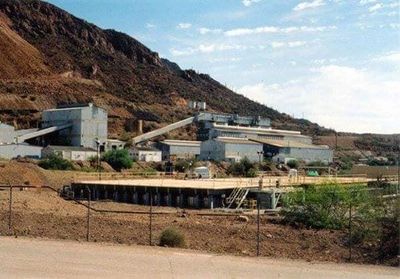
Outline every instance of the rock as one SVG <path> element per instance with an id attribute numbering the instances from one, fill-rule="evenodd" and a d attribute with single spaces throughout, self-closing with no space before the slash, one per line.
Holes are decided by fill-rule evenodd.
<path id="1" fill-rule="evenodd" d="M 249 221 L 249 217 L 242 215 L 241 215 L 237 217 L 237 220 L 241 222 L 248 222 Z"/>
<path id="2" fill-rule="evenodd" d="M 269 238 L 273 238 L 273 235 L 269 234 L 267 234 L 266 237 Z"/>

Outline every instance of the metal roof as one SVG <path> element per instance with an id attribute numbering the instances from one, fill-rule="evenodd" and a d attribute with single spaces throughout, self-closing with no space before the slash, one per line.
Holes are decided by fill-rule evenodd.
<path id="1" fill-rule="evenodd" d="M 325 145 L 318 145 L 308 144 L 300 142 L 288 140 L 279 140 L 267 139 L 255 138 L 251 138 L 248 140 L 255 142 L 263 144 L 272 145 L 270 146 L 281 147 L 300 148 L 319 149 L 329 149 L 329 147 Z"/>
<path id="2" fill-rule="evenodd" d="M 224 143 L 241 144 L 259 145 L 261 143 L 254 142 L 244 138 L 226 137 L 218 137 L 213 139 L 216 141 L 222 142 Z"/>
<path id="3" fill-rule="evenodd" d="M 137 147 L 132 148 L 133 150 L 142 151 L 147 151 L 162 152 L 156 148 L 152 147 L 141 147 L 135 146 Z"/>
<path id="4" fill-rule="evenodd" d="M 232 130 L 239 131 L 256 133 L 271 134 L 276 135 L 274 134 L 281 135 L 293 135 L 302 136 L 300 131 L 280 130 L 270 128 L 256 127 L 235 126 L 227 125 L 222 125 L 213 123 L 213 127 L 220 130 Z"/>
<path id="5" fill-rule="evenodd" d="M 176 140 L 163 140 L 165 141 L 161 141 L 160 143 L 168 145 L 183 146 L 200 147 L 201 142 L 199 141 L 194 141 Z"/>

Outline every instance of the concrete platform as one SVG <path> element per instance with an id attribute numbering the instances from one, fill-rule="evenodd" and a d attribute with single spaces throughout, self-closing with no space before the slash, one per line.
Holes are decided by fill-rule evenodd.
<path id="1" fill-rule="evenodd" d="M 78 180 L 73 184 L 98 185 L 110 185 L 132 187 L 146 187 L 169 188 L 196 189 L 222 190 L 229 189 L 233 189 L 238 187 L 249 188 L 255 188 L 259 187 L 260 178 L 237 178 L 215 179 L 208 179 L 188 180 L 164 178 L 153 178 L 149 179 L 117 179 L 95 180 Z M 263 187 L 276 187 L 278 180 L 280 186 L 298 186 L 302 184 L 320 184 L 332 182 L 340 184 L 362 183 L 366 183 L 370 180 L 365 177 L 337 177 L 333 176 L 309 177 L 304 177 L 290 178 L 283 176 L 268 176 L 263 178 Z"/>

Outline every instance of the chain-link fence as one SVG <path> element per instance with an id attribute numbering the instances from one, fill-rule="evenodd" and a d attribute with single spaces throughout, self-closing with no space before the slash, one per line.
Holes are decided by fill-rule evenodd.
<path id="1" fill-rule="evenodd" d="M 88 198 L 80 200 L 67 200 L 60 198 L 57 191 L 51 188 L 39 188 L 24 186 L 2 186 L 0 193 L 0 235 L 8 235 L 53 238 L 97 242 L 108 242 L 141 245 L 159 245 L 164 231 L 171 228 L 184 237 L 184 247 L 204 251 L 237 255 L 281 257 L 310 260 L 339 261 L 343 262 L 396 264 L 399 242 L 399 198 L 395 192 L 395 187 L 369 189 L 377 198 L 374 202 L 388 205 L 372 211 L 370 215 L 365 213 L 366 207 L 357 201 L 357 197 L 350 201 L 344 216 L 346 225 L 337 229 L 314 229 L 300 222 L 288 224 L 279 213 L 271 212 L 253 210 L 246 212 L 233 212 L 229 213 L 209 210 L 185 209 L 157 206 L 154 202 L 154 195 L 150 195 L 150 205 L 137 205 L 104 201 L 92 201 Z M 92 197 L 89 193 L 85 197 Z"/>

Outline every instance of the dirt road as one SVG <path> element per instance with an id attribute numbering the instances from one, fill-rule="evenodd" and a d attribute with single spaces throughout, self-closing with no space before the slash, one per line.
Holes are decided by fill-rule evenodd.
<path id="1" fill-rule="evenodd" d="M 61 241 L 40 240 L 0 237 L 0 278 L 268 278 L 364 278 L 400 278 L 400 269 L 387 267 L 350 265 L 344 264 L 309 263 L 299 261 L 281 260 L 262 258 L 258 259 L 246 257 L 220 256 L 184 250 L 137 246 L 129 246 Z"/>

